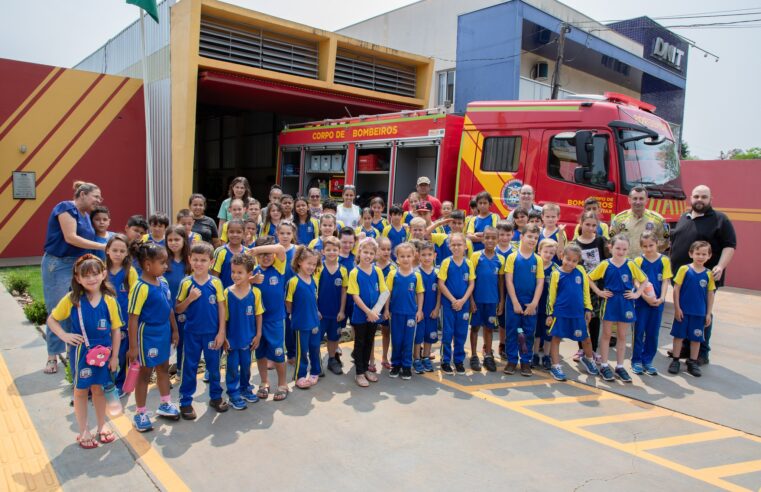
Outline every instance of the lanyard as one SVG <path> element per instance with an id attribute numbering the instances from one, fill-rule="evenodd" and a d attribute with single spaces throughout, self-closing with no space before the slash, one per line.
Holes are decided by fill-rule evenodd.
<path id="1" fill-rule="evenodd" d="M 89 349 L 90 347 L 89 340 L 86 333 L 85 327 L 81 310 L 81 299 L 80 302 L 80 306 L 77 306 L 77 312 L 81 330 L 86 348 Z"/>

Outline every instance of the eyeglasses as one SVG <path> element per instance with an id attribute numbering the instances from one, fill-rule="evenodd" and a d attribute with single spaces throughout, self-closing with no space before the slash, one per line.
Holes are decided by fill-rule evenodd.
<path id="1" fill-rule="evenodd" d="M 310 195 L 310 198 L 319 198 L 322 196 L 318 195 Z"/>

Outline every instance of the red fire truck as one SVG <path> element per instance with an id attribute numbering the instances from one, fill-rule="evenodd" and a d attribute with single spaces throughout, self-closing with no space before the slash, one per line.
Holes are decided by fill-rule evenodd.
<path id="1" fill-rule="evenodd" d="M 681 185 L 677 144 L 667 123 L 653 113 L 656 107 L 621 94 L 607 93 L 603 96 L 587 96 L 572 100 L 471 102 L 464 115 L 447 114 L 437 110 L 425 110 L 327 120 L 288 126 L 279 137 L 278 181 L 286 193 L 303 194 L 311 187 L 318 187 L 327 195 L 338 197 L 344 184 L 356 184 L 361 207 L 373 196 L 382 196 L 387 203 L 401 203 L 414 190 L 417 176 L 428 176 L 432 182 L 432 193 L 441 200 L 454 200 L 456 208 L 467 210 L 469 199 L 484 189 L 494 197 L 494 211 L 505 217 L 518 203 L 520 186 L 527 183 L 535 188 L 537 203 L 555 202 L 561 205 L 561 217 L 564 222 L 575 222 L 586 197 L 595 196 L 600 200 L 605 221 L 613 214 L 628 207 L 627 195 L 632 186 L 645 186 L 651 198 L 648 208 L 662 214 L 670 222 L 675 222 L 686 206 Z"/>

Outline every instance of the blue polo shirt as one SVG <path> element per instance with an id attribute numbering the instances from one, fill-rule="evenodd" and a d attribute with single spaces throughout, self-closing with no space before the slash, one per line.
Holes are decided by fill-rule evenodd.
<path id="1" fill-rule="evenodd" d="M 90 252 L 90 250 L 80 248 L 71 245 L 65 241 L 59 222 L 58 216 L 64 213 L 68 214 L 74 218 L 76 222 L 76 232 L 78 236 L 88 240 L 95 241 L 96 235 L 88 213 L 80 213 L 73 201 L 63 201 L 56 205 L 50 215 L 48 220 L 46 237 L 44 247 L 44 252 L 50 255 L 60 257 L 78 257 Z"/>

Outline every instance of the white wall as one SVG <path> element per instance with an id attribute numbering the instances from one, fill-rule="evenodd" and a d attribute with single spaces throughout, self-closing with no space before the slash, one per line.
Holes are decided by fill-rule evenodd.
<path id="1" fill-rule="evenodd" d="M 564 64 L 561 69 L 560 85 L 563 90 L 578 94 L 597 94 L 601 95 L 605 92 L 616 92 L 624 94 L 640 99 L 641 95 L 637 92 L 623 86 L 616 85 L 608 81 L 570 67 Z M 548 63 L 548 80 L 542 82 L 549 85 L 555 65 L 554 61 L 537 55 L 532 53 L 523 53 L 521 57 L 521 64 L 520 73 L 521 77 L 531 78 L 531 69 L 537 62 L 542 61 Z"/>

